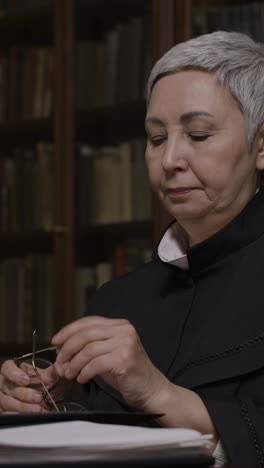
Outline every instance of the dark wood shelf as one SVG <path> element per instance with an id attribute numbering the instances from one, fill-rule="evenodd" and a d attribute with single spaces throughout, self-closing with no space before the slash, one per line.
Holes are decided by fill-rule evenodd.
<path id="1" fill-rule="evenodd" d="M 89 4 L 86 0 L 75 0 L 76 13 L 82 15 L 82 17 L 100 18 L 101 21 L 103 19 L 111 22 L 113 19 L 117 22 L 123 22 L 129 19 L 134 16 L 142 16 L 147 14 L 151 14 L 152 8 L 152 0 L 124 0 L 113 0 L 109 1 L 103 0 L 89 0 Z"/>
<path id="2" fill-rule="evenodd" d="M 76 245 L 77 263 L 95 264 L 108 258 L 113 254 L 113 250 L 116 245 L 132 239 L 148 239 L 152 240 L 152 223 L 151 219 L 146 221 L 143 221 L 120 223 L 105 225 L 92 226 L 87 229 L 80 230 L 76 236 Z"/>
<path id="3" fill-rule="evenodd" d="M 41 253 L 51 252 L 53 247 L 53 234 L 50 232 L 17 232 L 13 233 L 0 233 L 0 258 L 21 255 L 31 252 L 32 253 L 36 252 Z"/>
<path id="4" fill-rule="evenodd" d="M 119 0 L 108 2 L 97 0 L 95 2 L 91 1 L 88 5 L 76 2 L 76 39 L 81 40 L 96 39 L 100 38 L 105 31 L 113 27 L 118 23 L 126 21 L 133 16 L 140 16 L 150 14 L 151 8 L 151 0 L 144 0 L 144 2 L 136 0 L 123 2 Z M 54 40 L 53 21 L 53 9 L 44 7 L 46 8 L 38 8 L 17 10 L 14 14 L 10 14 L 5 17 L 0 18 L 0 43 L 2 49 L 20 44 L 18 46 L 52 45 Z"/>
<path id="5" fill-rule="evenodd" d="M 145 221 L 133 221 L 129 222 L 117 223 L 102 225 L 91 226 L 87 229 L 79 230 L 77 237 L 78 241 L 97 238 L 105 236 L 116 241 L 120 241 L 127 238 L 144 237 L 149 237 L 151 234 L 151 230 L 152 220 L 147 220 Z"/>
<path id="6" fill-rule="evenodd" d="M 53 137 L 53 123 L 51 118 L 46 118 L 42 119 L 35 119 L 29 120 L 11 121 L 0 125 L 0 147 L 13 147 L 17 146 L 22 147 L 32 146 L 34 144 L 39 141 L 51 141 Z"/>
<path id="7" fill-rule="evenodd" d="M 117 144 L 121 141 L 126 141 L 135 138 L 145 138 L 144 124 L 146 104 L 143 100 L 138 102 L 119 104 L 115 106 L 89 109 L 90 110 L 78 111 L 76 119 L 76 135 L 77 141 L 97 145 Z M 31 146 L 39 141 L 51 141 L 53 138 L 53 118 L 12 121 L 0 125 L 0 147 L 12 147 L 16 146 L 23 147 Z"/>
<path id="8" fill-rule="evenodd" d="M 75 27 L 77 40 L 95 40 L 101 38 L 105 31 L 115 27 L 117 24 L 125 22 L 136 16 L 150 16 L 152 7 L 151 4 L 151 0 L 126 0 L 125 2 L 122 0 L 113 0 L 109 1 L 101 0 L 90 0 L 89 5 L 81 0 L 77 0 L 75 5 L 76 23 Z"/>
<path id="9" fill-rule="evenodd" d="M 15 14 L 11 14 L 0 18 L 0 43 L 2 49 L 19 44 L 19 46 L 28 45 L 51 45 L 53 42 L 53 23 L 52 19 L 53 13 L 51 8 L 35 8 L 31 10 L 18 10 Z"/>
<path id="10" fill-rule="evenodd" d="M 116 144 L 120 142 L 120 140 L 125 141 L 135 138 L 144 138 L 145 136 L 144 120 L 145 119 L 146 104 L 144 100 L 136 102 L 120 104 L 115 106 L 102 108 L 96 108 L 78 112 L 76 122 L 76 136 L 78 141 L 98 145 Z"/>

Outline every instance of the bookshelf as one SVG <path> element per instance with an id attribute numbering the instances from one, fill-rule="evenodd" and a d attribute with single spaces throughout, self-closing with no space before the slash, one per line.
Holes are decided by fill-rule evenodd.
<path id="1" fill-rule="evenodd" d="M 45 345 L 54 330 L 67 323 L 80 314 L 75 307 L 84 308 L 88 297 L 95 289 L 95 278 L 107 278 L 109 274 L 132 269 L 135 261 L 144 261 L 169 219 L 155 199 L 150 199 L 150 210 L 142 214 L 135 211 L 137 174 L 134 155 L 143 150 L 145 105 L 144 84 L 152 64 L 171 46 L 196 34 L 221 28 L 243 30 L 264 39 L 260 21 L 264 16 L 264 2 L 236 1 L 172 0 L 23 0 L 11 0 L 0 3 L 0 97 L 6 96 L 0 115 L 0 241 L 0 307 L 7 312 L 0 317 L 0 356 L 16 355 L 30 348 L 30 329 L 33 324 L 46 330 L 39 341 Z M 134 183 L 128 177 L 124 192 L 116 192 L 116 199 L 126 199 L 125 216 L 117 212 L 116 217 L 104 222 L 104 212 L 100 222 L 92 222 L 88 210 L 99 211 L 91 204 L 95 190 L 102 191 L 111 185 L 111 177 L 121 180 L 134 172 Z M 35 288 L 32 294 L 32 284 L 23 292 L 19 285 L 20 297 L 26 304 L 14 313 L 15 301 L 7 302 L 3 291 L 12 291 L 15 295 L 15 285 L 5 284 L 5 271 L 10 271 L 25 282 L 34 275 Z M 107 168 L 104 164 L 100 166 L 100 157 L 110 152 L 117 169 L 112 166 L 108 169 L 112 175 L 104 185 L 97 179 L 100 190 L 93 181 L 97 173 Z M 27 329 L 9 337 L 3 332 L 18 322 Z M 109 66 L 109 53 L 115 65 L 123 58 L 123 70 Z M 15 205 L 10 221 L 4 208 Z M 85 287 L 76 303 L 76 293 L 82 283 Z M 35 278 L 40 278 L 41 285 L 51 289 L 41 289 Z M 41 314 L 37 315 L 36 304 L 40 304 Z M 30 176 L 34 181 L 35 193 L 30 184 Z M 81 280 L 76 290 L 76 277 Z M 41 303 L 40 297 L 45 297 L 45 304 Z M 104 192 L 105 199 L 109 197 L 109 192 Z M 10 191 L 10 201 L 5 202 Z M 14 203 L 14 195 L 20 209 Z M 126 265 L 128 257 L 132 265 Z M 142 190 L 146 190 L 143 180 Z"/>

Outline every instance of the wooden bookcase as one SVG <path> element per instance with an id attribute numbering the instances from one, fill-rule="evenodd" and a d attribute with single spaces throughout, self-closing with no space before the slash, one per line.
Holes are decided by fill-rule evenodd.
<path id="1" fill-rule="evenodd" d="M 18 119 L 14 111 L 16 102 L 13 94 L 12 81 L 17 74 L 16 59 L 12 57 L 10 66 L 9 119 L 0 125 L 0 158 L 7 148 L 32 145 L 40 141 L 52 142 L 54 146 L 54 176 L 53 180 L 54 198 L 54 222 L 51 230 L 47 232 L 32 230 L 23 233 L 15 232 L 0 233 L 0 261 L 11 256 L 25 255 L 29 252 L 52 252 L 54 264 L 53 273 L 55 330 L 73 319 L 74 297 L 74 271 L 77 259 L 83 257 L 87 263 L 95 263 L 102 254 L 101 249 L 111 249 L 117 243 L 129 237 L 139 238 L 148 235 L 154 243 L 169 219 L 154 198 L 151 220 L 92 227 L 81 232 L 76 228 L 76 145 L 80 141 L 97 145 L 110 145 L 119 139 L 144 138 L 145 101 L 129 102 L 80 112 L 76 111 L 75 79 L 76 67 L 76 43 L 81 40 L 94 39 L 104 31 L 125 19 L 147 13 L 151 19 L 151 62 L 153 63 L 169 48 L 176 43 L 193 36 L 194 15 L 199 9 L 199 14 L 208 7 L 215 11 L 222 6 L 231 7 L 250 4 L 250 2 L 229 2 L 185 0 L 143 0 L 135 1 L 105 0 L 101 1 L 61 0 L 50 0 L 50 7 L 43 7 L 21 10 L 22 0 L 10 0 L 10 13 L 0 18 L 0 47 L 6 53 L 17 46 L 48 45 L 52 47 L 54 59 L 53 98 L 52 116 L 35 119 Z M 16 355 L 29 349 L 30 343 L 0 343 L 0 356 Z"/>

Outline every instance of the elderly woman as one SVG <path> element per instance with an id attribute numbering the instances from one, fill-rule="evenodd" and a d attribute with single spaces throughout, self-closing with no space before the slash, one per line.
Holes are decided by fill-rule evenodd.
<path id="1" fill-rule="evenodd" d="M 147 412 L 164 413 L 158 424 L 167 427 L 187 427 L 214 434 L 214 445 L 212 451 L 218 460 L 263 466 L 264 462 L 264 236 L 264 193 L 261 187 L 261 172 L 264 166 L 264 47 L 245 35 L 219 31 L 178 44 L 167 52 L 154 66 L 149 80 L 146 122 L 147 141 L 146 158 L 151 185 L 169 214 L 175 219 L 165 232 L 153 255 L 153 261 L 125 277 L 111 281 L 102 287 L 94 297 L 88 316 L 66 326 L 51 341 L 60 348 L 56 361 L 58 372 L 68 380 L 75 379 L 85 385 L 88 408 L 107 410 L 141 409 Z M 41 395 L 29 387 L 28 377 L 10 360 L 1 366 L 0 403 L 2 411 L 41 411 Z"/>

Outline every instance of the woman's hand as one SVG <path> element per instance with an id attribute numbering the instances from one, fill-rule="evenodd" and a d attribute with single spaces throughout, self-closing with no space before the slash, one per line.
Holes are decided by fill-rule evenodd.
<path id="1" fill-rule="evenodd" d="M 121 393 L 127 403 L 133 407 L 144 408 L 148 401 L 162 388 L 169 383 L 162 373 L 151 362 L 142 345 L 139 337 L 133 325 L 125 319 L 112 319 L 96 316 L 90 316 L 78 320 L 66 326 L 52 339 L 52 343 L 61 348 L 55 365 L 62 375 L 65 369 L 64 376 L 70 380 L 76 378 L 79 383 L 84 383 L 96 376 L 100 376 L 109 384 Z"/>
<path id="2" fill-rule="evenodd" d="M 23 412 L 27 413 L 46 412 L 48 409 L 43 399 L 41 387 L 31 389 L 32 379 L 36 380 L 35 374 L 33 369 L 27 373 L 18 367 L 13 360 L 8 360 L 3 363 L 0 375 L 0 412 Z M 47 386 L 51 386 L 53 382 L 49 368 L 44 370 L 39 370 L 42 378 Z"/>
<path id="3" fill-rule="evenodd" d="M 216 444 L 217 434 L 209 414 L 204 404 L 198 395 L 194 392 L 174 384 L 167 379 L 153 364 L 146 353 L 135 329 L 129 321 L 122 319 L 112 319 L 95 316 L 89 316 L 76 321 L 66 326 L 52 339 L 52 343 L 61 348 L 55 364 L 61 374 L 65 373 L 67 379 L 77 378 L 78 383 L 84 383 L 96 376 L 100 376 L 109 384 L 121 393 L 126 402 L 130 405 L 154 413 L 160 413 L 165 415 L 157 420 L 160 424 L 167 427 L 183 427 L 196 429 L 206 434 L 210 433 L 214 434 L 214 445 Z"/>

